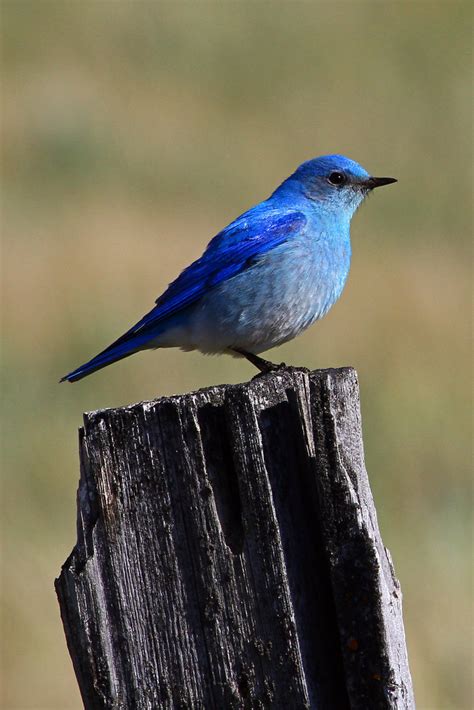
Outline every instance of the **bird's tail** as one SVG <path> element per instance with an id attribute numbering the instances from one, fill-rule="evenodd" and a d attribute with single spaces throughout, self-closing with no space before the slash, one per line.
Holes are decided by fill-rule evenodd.
<path id="1" fill-rule="evenodd" d="M 123 336 L 89 361 L 74 370 L 68 374 L 61 378 L 60 382 L 66 381 L 73 382 L 77 381 L 108 365 L 125 358 L 142 349 L 144 349 L 151 338 L 149 333 L 143 333 L 129 337 Z"/>

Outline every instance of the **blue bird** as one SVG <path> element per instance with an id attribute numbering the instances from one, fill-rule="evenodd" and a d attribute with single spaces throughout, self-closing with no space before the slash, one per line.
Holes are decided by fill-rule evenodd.
<path id="1" fill-rule="evenodd" d="M 395 178 L 370 176 L 359 164 L 341 155 L 327 155 L 305 162 L 273 192 L 270 197 L 241 215 L 212 239 L 202 256 L 185 269 L 157 300 L 153 309 L 117 340 L 89 361 L 71 372 L 60 380 L 76 381 L 106 366 L 141 350 L 172 347 L 209 353 L 225 353 L 245 357 L 264 373 L 277 367 L 257 355 L 293 338 L 325 315 L 340 296 L 349 272 L 351 255 L 350 222 L 356 210 L 373 188 L 396 182 Z"/>

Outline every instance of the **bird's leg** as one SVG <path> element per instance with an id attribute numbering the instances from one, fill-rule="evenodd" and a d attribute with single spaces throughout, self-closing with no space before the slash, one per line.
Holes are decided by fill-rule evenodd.
<path id="1" fill-rule="evenodd" d="M 273 363 L 258 356 L 252 353 L 237 348 L 233 348 L 234 351 L 240 354 L 250 361 L 253 365 L 259 369 L 261 374 L 266 374 L 273 371 L 286 367 L 285 363 L 277 364 Z"/>

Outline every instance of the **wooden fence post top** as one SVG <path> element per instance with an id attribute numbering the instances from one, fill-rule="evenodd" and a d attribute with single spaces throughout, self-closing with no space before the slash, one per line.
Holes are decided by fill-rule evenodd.
<path id="1" fill-rule="evenodd" d="M 55 583 L 67 641 L 86 708 L 216 708 L 308 708 L 320 710 L 415 708 L 401 614 L 401 593 L 388 552 L 383 545 L 364 463 L 357 377 L 353 368 L 314 371 L 286 368 L 242 384 L 210 387 L 196 392 L 87 413 L 80 434 L 81 476 L 78 493 L 78 541 Z"/>

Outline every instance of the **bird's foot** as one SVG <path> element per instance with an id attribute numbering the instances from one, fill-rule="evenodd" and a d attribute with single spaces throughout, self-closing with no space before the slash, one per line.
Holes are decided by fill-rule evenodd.
<path id="1" fill-rule="evenodd" d="M 268 370 L 262 370 L 253 377 L 251 381 L 256 380 L 267 374 L 271 372 L 283 371 L 284 370 L 288 373 L 302 372 L 308 374 L 312 371 L 308 368 L 303 366 L 298 366 L 288 365 L 285 363 L 275 364 L 264 360 L 264 362 L 268 362 L 269 368 Z"/>
<path id="2" fill-rule="evenodd" d="M 252 353 L 242 350 L 234 348 L 234 350 L 243 356 L 251 362 L 254 366 L 258 368 L 260 372 L 255 377 L 257 378 L 265 374 L 283 369 L 284 369 L 288 366 L 284 363 L 277 364 L 262 358 Z"/>
<path id="3" fill-rule="evenodd" d="M 251 382 L 252 381 L 258 380 L 268 374 L 280 371 L 287 369 L 286 363 L 275 364 L 270 362 L 269 364 L 272 366 L 270 369 L 264 371 L 262 370 L 258 372 L 251 378 Z"/>

